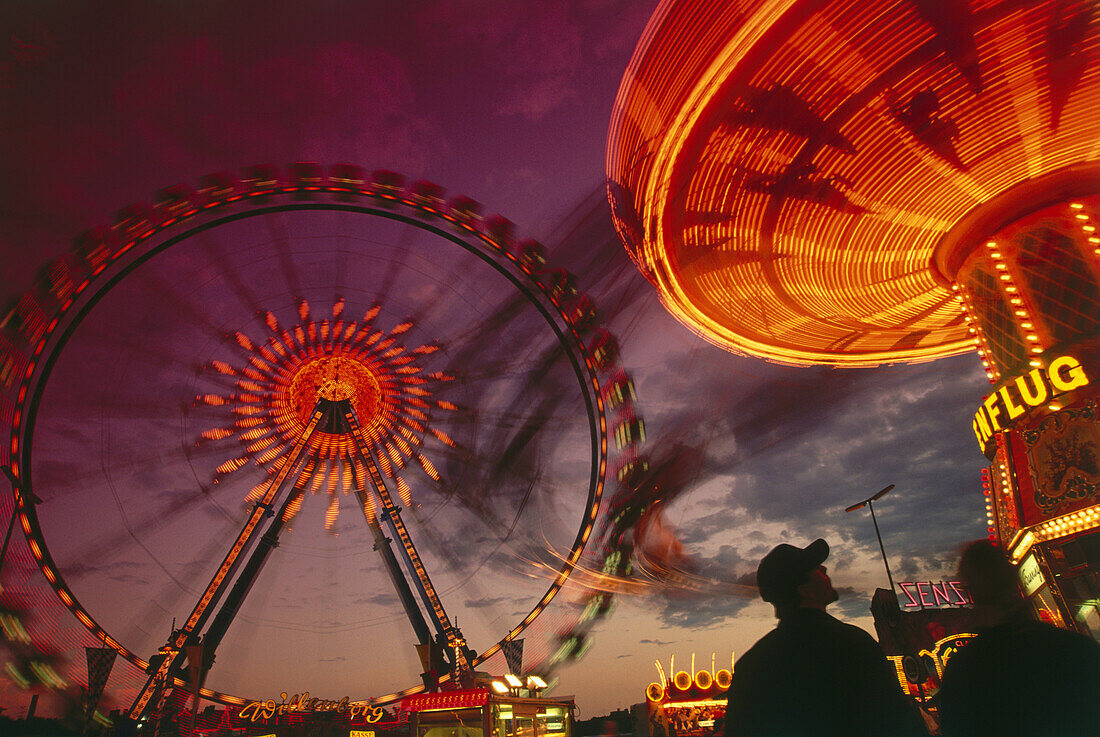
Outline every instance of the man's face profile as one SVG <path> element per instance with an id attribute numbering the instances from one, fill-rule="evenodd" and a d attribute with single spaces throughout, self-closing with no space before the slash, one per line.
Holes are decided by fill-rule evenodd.
<path id="1" fill-rule="evenodd" d="M 807 581 L 799 586 L 797 590 L 802 602 L 802 606 L 823 609 L 828 605 L 838 600 L 838 595 L 831 582 L 825 566 L 820 565 L 809 573 Z"/>

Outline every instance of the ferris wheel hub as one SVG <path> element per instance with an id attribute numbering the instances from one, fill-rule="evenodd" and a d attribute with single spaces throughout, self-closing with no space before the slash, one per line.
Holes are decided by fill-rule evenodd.
<path id="1" fill-rule="evenodd" d="M 356 358 L 335 351 L 307 361 L 297 368 L 286 390 L 285 400 L 292 413 L 304 427 L 318 400 L 323 399 L 333 402 L 349 400 L 364 427 L 371 428 L 380 418 L 384 392 L 381 379 L 373 365 Z"/>

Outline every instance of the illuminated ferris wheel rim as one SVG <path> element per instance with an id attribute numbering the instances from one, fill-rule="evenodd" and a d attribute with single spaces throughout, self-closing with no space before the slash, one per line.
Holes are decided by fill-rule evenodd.
<path id="1" fill-rule="evenodd" d="M 620 85 L 609 130 L 607 168 L 617 229 L 632 259 L 657 288 L 665 308 L 694 332 L 726 350 L 796 365 L 874 366 L 885 363 L 925 361 L 969 351 L 973 346 L 936 260 L 962 232 L 971 213 L 999 200 L 1003 193 L 1096 158 L 1098 96 L 1095 71 L 1068 83 L 1073 94 L 1055 109 L 1053 83 L 1027 66 L 1046 63 L 1044 23 L 1056 24 L 1054 2 L 1039 2 L 1016 14 L 1018 3 L 1000 2 L 971 15 L 974 48 L 946 50 L 949 41 L 963 45 L 946 20 L 938 29 L 916 3 L 870 3 L 845 13 L 840 3 L 758 1 L 737 7 L 709 0 L 664 0 L 649 22 Z M 1098 47 L 1095 19 L 1060 63 L 1086 59 Z M 1082 3 L 1067 2 L 1062 20 L 1089 16 Z M 1008 45 L 1030 58 L 1012 67 L 1002 60 Z M 929 111 L 929 127 L 922 128 L 903 115 Z M 703 218 L 728 214 L 727 223 Z M 1065 64 L 1049 74 L 1067 73 Z"/>
<path id="2" fill-rule="evenodd" d="M 590 328 L 570 319 L 568 295 L 556 294 L 551 283 L 539 280 L 539 269 L 522 262 L 512 250 L 515 244 L 509 231 L 493 232 L 489 219 L 454 210 L 435 198 L 416 198 L 389 184 L 361 182 L 356 186 L 311 181 L 281 188 L 254 190 L 247 195 L 234 190 L 157 224 L 149 222 L 138 236 L 116 244 L 111 257 L 64 302 L 32 350 L 34 356 L 22 377 L 11 435 L 12 465 L 23 488 L 16 491 L 17 513 L 36 562 L 57 596 L 89 632 L 143 671 L 150 664 L 102 628 L 71 591 L 50 553 L 33 504 L 33 481 L 31 477 L 34 428 L 37 410 L 56 360 L 81 323 L 99 301 L 128 274 L 159 253 L 201 232 L 227 224 L 277 212 L 328 211 L 379 217 L 409 225 L 447 240 L 474 255 L 510 282 L 538 311 L 563 347 L 581 387 L 588 416 L 592 463 L 585 513 L 571 547 L 548 588 L 529 613 L 502 638 L 476 657 L 473 666 L 499 653 L 502 644 L 522 633 L 558 594 L 583 553 L 599 513 L 607 468 L 607 424 L 598 370 L 581 334 Z M 203 688 L 203 697 L 229 704 L 244 704 L 248 699 Z M 425 689 L 421 685 L 371 699 L 374 704 L 386 704 Z M 161 241 L 156 237 L 167 231 L 169 235 Z"/>

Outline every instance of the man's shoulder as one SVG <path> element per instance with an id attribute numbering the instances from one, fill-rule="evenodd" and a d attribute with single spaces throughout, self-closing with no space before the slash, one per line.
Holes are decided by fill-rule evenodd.
<path id="1" fill-rule="evenodd" d="M 1041 622 L 1028 621 L 1000 624 L 988 629 L 973 639 L 950 659 L 948 671 L 956 673 L 968 672 L 972 669 L 999 669 L 1014 661 L 1027 659 L 1041 652 L 1046 661 L 1072 664 L 1082 670 L 1100 674 L 1100 643 L 1076 631 L 1064 629 Z"/>
<path id="2" fill-rule="evenodd" d="M 1100 643 L 1093 639 L 1075 630 L 1060 628 L 1047 623 L 1030 620 L 1023 622 L 998 625 L 983 633 L 970 644 L 981 647 L 1000 649 L 1010 645 L 1035 650 L 1041 649 L 1050 653 L 1052 658 L 1056 652 L 1074 653 L 1089 659 L 1100 659 Z"/>
<path id="3" fill-rule="evenodd" d="M 861 627 L 842 621 L 831 615 L 827 614 L 821 622 L 821 626 L 829 631 L 839 638 L 849 642 L 854 646 L 870 647 L 878 649 L 879 645 L 873 636 Z"/>
<path id="4" fill-rule="evenodd" d="M 736 662 L 735 667 L 740 667 L 742 663 L 749 663 L 760 658 L 769 656 L 776 648 L 780 647 L 784 638 L 777 628 L 773 628 L 759 639 L 747 650 L 742 655 Z"/>
<path id="5" fill-rule="evenodd" d="M 833 618 L 836 623 L 846 635 L 854 639 L 877 644 L 877 642 L 871 634 L 864 629 L 856 625 Z"/>
<path id="6" fill-rule="evenodd" d="M 806 610 L 787 620 L 781 621 L 779 626 L 763 638 L 758 645 L 770 639 L 769 650 L 774 650 L 789 644 L 802 647 L 810 646 L 816 649 L 825 648 L 831 650 L 841 649 L 853 653 L 863 653 L 879 656 L 882 651 L 875 638 L 862 628 L 842 621 L 823 611 L 817 610 Z"/>

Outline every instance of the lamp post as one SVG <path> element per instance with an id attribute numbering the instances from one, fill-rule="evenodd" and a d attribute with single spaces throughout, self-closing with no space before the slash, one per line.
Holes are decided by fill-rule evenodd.
<path id="1" fill-rule="evenodd" d="M 896 595 L 896 591 L 888 563 L 873 507 L 873 502 L 881 498 L 894 489 L 895 485 L 890 484 L 870 497 L 846 508 L 844 512 L 853 512 L 865 506 L 870 508 L 872 518 L 883 561 L 885 567 L 892 592 Z"/>

